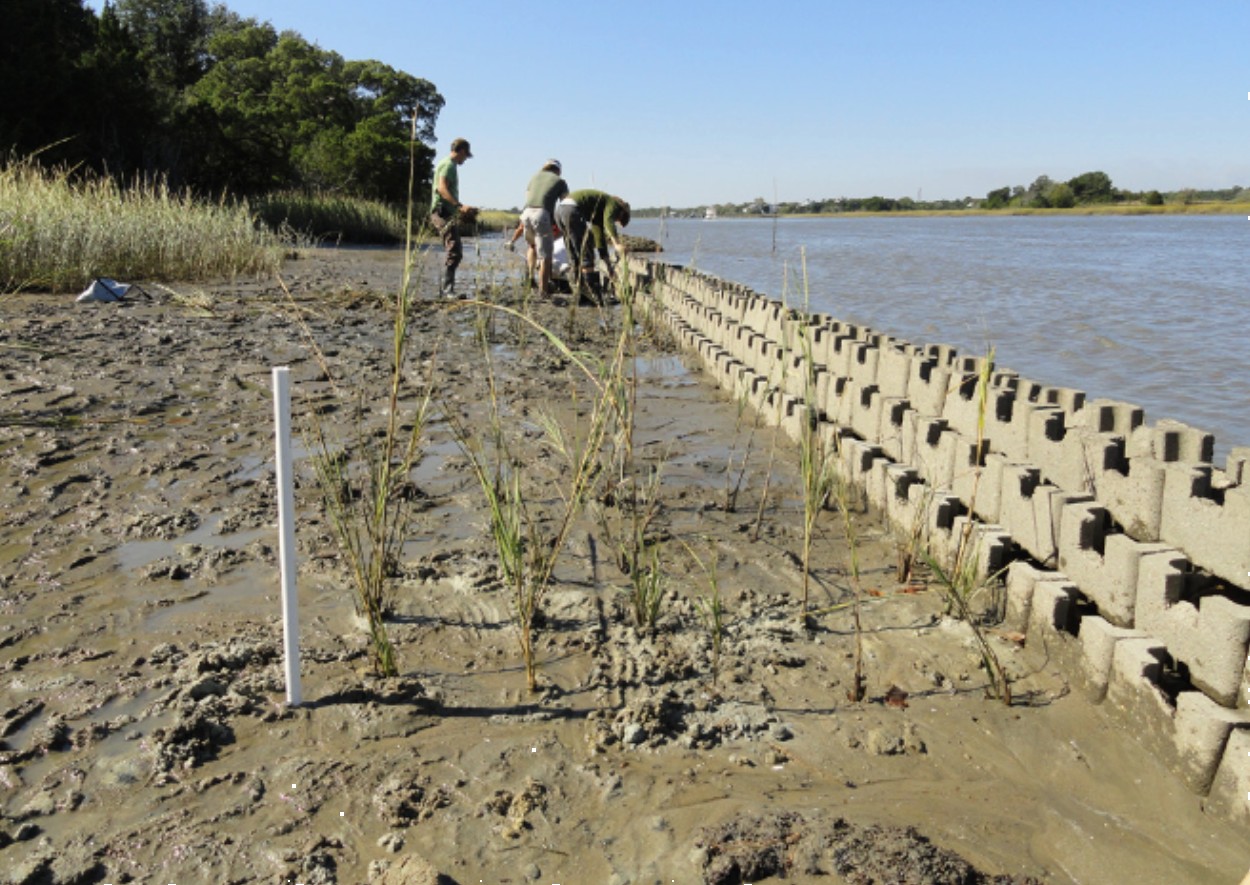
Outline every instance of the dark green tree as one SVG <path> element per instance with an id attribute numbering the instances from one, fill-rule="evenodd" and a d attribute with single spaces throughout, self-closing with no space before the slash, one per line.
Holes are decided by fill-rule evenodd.
<path id="1" fill-rule="evenodd" d="M 204 74 L 208 66 L 207 48 L 213 20 L 205 0 L 117 0 L 117 14 L 138 45 L 140 57 L 152 82 L 162 85 L 171 98 L 193 84 Z"/>
<path id="2" fill-rule="evenodd" d="M 1066 182 L 1073 192 L 1077 203 L 1110 202 L 1113 197 L 1113 189 L 1111 179 L 1106 173 L 1099 171 L 1095 171 L 1082 174 Z"/>
<path id="3" fill-rule="evenodd" d="M 82 89 L 86 81 L 80 65 L 82 54 L 90 49 L 94 38 L 94 15 L 78 0 L 5 0 L 0 24 L 0 152 L 28 153 L 42 150 L 44 161 L 79 161 L 85 150 L 79 138 L 81 117 L 89 102 Z"/>
<path id="4" fill-rule="evenodd" d="M 1054 208 L 1071 208 L 1075 206 L 1077 201 L 1071 187 L 1065 183 L 1053 183 L 1042 197 L 1047 205 Z"/>
<path id="5" fill-rule="evenodd" d="M 986 198 L 982 203 L 982 208 L 989 209 L 997 209 L 1006 207 L 1011 199 L 1011 187 L 1003 187 L 988 192 Z"/>
<path id="6" fill-rule="evenodd" d="M 1024 197 L 1025 204 L 1034 208 L 1048 208 L 1051 204 L 1047 196 L 1054 183 L 1047 175 L 1040 175 L 1028 188 Z"/>
<path id="7" fill-rule="evenodd" d="M 158 156 L 147 150 L 152 143 L 152 134 L 161 128 L 162 122 L 150 82 L 140 61 L 138 47 L 112 5 L 105 5 L 96 23 L 94 44 L 80 59 L 87 103 L 78 125 L 90 165 L 100 170 L 121 174 L 141 171 L 149 173 L 159 171 Z"/>
<path id="8" fill-rule="evenodd" d="M 187 108 L 204 145 L 195 178 L 205 187 L 252 194 L 282 187 L 305 187 L 401 202 L 407 197 L 408 147 L 414 113 L 417 119 L 420 179 L 427 183 L 435 121 L 444 101 L 432 84 L 375 61 L 346 62 L 336 53 L 323 50 L 293 32 L 276 33 L 271 25 L 246 20 L 218 30 L 207 47 L 213 63 L 208 72 L 187 91 Z"/>

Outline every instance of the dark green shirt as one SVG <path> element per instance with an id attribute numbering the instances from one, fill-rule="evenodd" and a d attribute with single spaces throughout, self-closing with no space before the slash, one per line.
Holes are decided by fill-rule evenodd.
<path id="1" fill-rule="evenodd" d="M 526 206 L 536 208 L 540 207 L 545 209 L 549 215 L 554 215 L 555 206 L 557 201 L 569 193 L 567 183 L 558 175 L 543 169 L 531 178 L 526 190 Z"/>
<path id="2" fill-rule="evenodd" d="M 591 189 L 581 189 L 571 194 L 571 198 L 577 203 L 579 211 L 590 227 L 596 249 L 602 251 L 606 249 L 605 232 L 608 237 L 615 239 L 619 238 L 614 219 L 619 203 L 615 197 L 602 191 Z"/>

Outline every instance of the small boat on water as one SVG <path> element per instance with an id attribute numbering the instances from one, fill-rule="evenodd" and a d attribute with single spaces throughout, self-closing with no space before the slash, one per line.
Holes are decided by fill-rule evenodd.
<path id="1" fill-rule="evenodd" d="M 705 209 L 705 214 L 704 216 L 705 220 L 712 220 L 717 218 L 717 210 L 713 207 L 709 207 Z"/>

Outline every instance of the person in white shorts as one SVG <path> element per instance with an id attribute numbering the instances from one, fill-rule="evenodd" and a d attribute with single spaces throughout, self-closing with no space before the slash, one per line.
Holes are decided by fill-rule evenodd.
<path id="1" fill-rule="evenodd" d="M 528 246 L 527 261 L 531 281 L 533 281 L 535 265 L 539 268 L 539 290 L 544 296 L 551 293 L 551 271 L 553 248 L 553 218 L 556 202 L 569 193 L 568 185 L 561 177 L 562 167 L 558 160 L 548 160 L 540 170 L 531 179 L 527 187 L 526 206 L 521 215 L 521 223 Z"/>

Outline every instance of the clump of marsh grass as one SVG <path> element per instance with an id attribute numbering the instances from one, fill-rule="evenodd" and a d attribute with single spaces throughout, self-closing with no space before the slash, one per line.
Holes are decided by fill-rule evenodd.
<path id="1" fill-rule="evenodd" d="M 714 688 L 718 681 L 720 660 L 725 629 L 726 612 L 716 571 L 717 559 L 715 548 L 710 551 L 707 562 L 700 558 L 690 545 L 683 541 L 681 542 L 707 580 L 709 589 L 707 593 L 697 595 L 695 601 L 696 606 L 710 637 L 712 648 L 712 684 Z"/>
<path id="2" fill-rule="evenodd" d="M 596 364 L 585 355 L 574 352 L 563 339 L 524 313 L 504 305 L 475 300 L 458 303 L 461 309 L 485 308 L 505 314 L 537 331 L 590 383 L 592 402 L 581 433 L 565 435 L 555 421 L 547 421 L 549 443 L 567 456 L 570 467 L 563 484 L 554 482 L 560 501 L 555 521 L 544 520 L 527 506 L 527 471 L 533 468 L 511 454 L 496 384 L 490 346 L 483 346 L 489 393 L 488 447 L 449 408 L 444 410 L 457 442 L 470 465 L 487 502 L 492 533 L 505 582 L 509 589 L 529 691 L 537 691 L 536 631 L 542 606 L 552 582 L 554 570 L 577 517 L 581 513 L 600 469 L 599 456 L 617 404 L 616 390 L 626 352 L 623 335 L 619 338 L 610 360 Z"/>
<path id="3" fill-rule="evenodd" d="M 260 221 L 273 231 L 289 230 L 310 239 L 352 243 L 400 243 L 404 238 L 406 226 L 404 213 L 385 203 L 341 194 L 280 191 L 265 195 L 252 201 L 252 207 Z"/>
<path id="4" fill-rule="evenodd" d="M 357 614 L 366 620 L 373 670 L 380 676 L 398 676 L 397 655 L 384 623 L 392 607 L 388 592 L 389 580 L 398 569 L 399 555 L 411 522 L 411 474 L 422 455 L 421 444 L 430 406 L 432 386 L 417 394 L 415 408 L 404 407 L 409 388 L 405 373 L 410 335 L 414 270 L 412 227 L 416 136 L 414 116 L 410 147 L 409 193 L 404 271 L 400 290 L 393 302 L 390 374 L 385 403 L 385 423 L 380 433 L 365 424 L 365 390 L 358 394 L 354 438 L 346 444 L 333 443 L 315 411 L 310 420 L 312 461 L 327 514 L 351 573 Z M 337 387 L 315 340 L 312 348 L 332 386 Z"/>
<path id="5" fill-rule="evenodd" d="M 629 598 L 638 631 L 653 631 L 660 617 L 665 596 L 665 580 L 660 566 L 659 543 L 652 536 L 652 524 L 660 513 L 663 461 L 649 465 L 640 464 L 635 447 L 638 384 L 638 341 L 640 328 L 645 331 L 647 323 L 645 310 L 640 311 L 639 299 L 628 270 L 623 267 L 617 276 L 616 294 L 621 306 L 619 339 L 622 353 L 621 370 L 608 379 L 607 390 L 613 397 L 614 428 L 606 452 L 607 456 L 594 513 L 603 533 L 615 551 L 618 568 L 630 581 Z"/>
<path id="6" fill-rule="evenodd" d="M 726 457 L 726 482 L 722 508 L 725 513 L 736 512 L 738 499 L 745 482 L 755 441 L 755 436 L 760 424 L 760 410 L 750 408 L 750 399 L 748 393 L 744 388 L 736 399 L 737 412 L 735 421 L 734 440 Z M 735 472 L 734 460 L 745 414 L 749 411 L 752 417 L 750 429 Z"/>
<path id="7" fill-rule="evenodd" d="M 985 429 L 989 390 L 994 365 L 994 348 L 990 347 L 981 364 L 977 379 L 978 413 L 973 475 L 969 503 L 969 518 L 964 521 L 951 561 L 945 567 L 926 551 L 925 558 L 944 596 L 948 612 L 969 624 L 974 634 L 982 666 L 990 681 L 990 694 L 1009 705 L 1012 699 L 1010 682 L 982 627 L 981 620 L 972 610 L 972 598 L 997 578 L 992 575 L 982 577 L 980 573 L 978 544 L 974 537 L 973 513 L 981 479 L 983 458 L 986 446 Z"/>
<path id="8" fill-rule="evenodd" d="M 258 227 L 247 204 L 226 199 L 207 201 L 174 190 L 162 179 L 140 180 L 124 186 L 112 179 L 86 175 L 69 168 L 44 169 L 33 156 L 0 159 L 0 218 L 5 218 L 5 248 L 0 250 L 0 292 L 22 289 L 77 290 L 99 275 L 125 280 L 182 280 L 276 272 L 282 256 L 279 237 Z"/>

